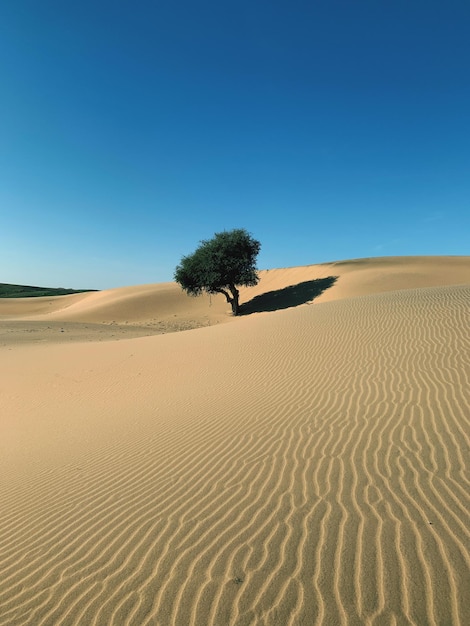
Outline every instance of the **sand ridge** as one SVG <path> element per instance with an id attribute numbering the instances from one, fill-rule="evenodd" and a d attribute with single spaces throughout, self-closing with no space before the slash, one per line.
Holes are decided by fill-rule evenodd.
<path id="1" fill-rule="evenodd" d="M 98 624 L 293 625 L 304 624 L 469 624 L 470 416 L 469 260 L 461 260 L 461 275 L 452 264 L 444 280 L 446 259 L 432 263 L 417 260 L 405 286 L 386 291 L 387 273 L 400 274 L 396 263 L 358 270 L 323 267 L 323 276 L 305 269 L 271 270 L 267 291 L 334 275 L 343 276 L 309 305 L 250 315 L 196 330 L 103 343 L 19 344 L 0 349 L 0 382 L 2 426 L 0 470 L 0 625 Z M 320 302 L 341 288 L 351 295 Z M 439 285 L 414 284 L 421 281 L 440 281 Z M 363 288 L 369 283 L 370 293 L 352 293 Z M 442 275 L 430 276 L 438 266 Z"/>
<path id="2" fill-rule="evenodd" d="M 210 296 L 206 294 L 196 298 L 187 296 L 176 283 L 162 283 L 118 288 L 102 291 L 51 297 L 0 299 L 0 346 L 18 342 L 100 341 L 181 331 L 235 321 L 223 295 L 218 294 Z M 379 257 L 298 267 L 265 270 L 259 271 L 260 281 L 256 287 L 240 289 L 240 301 L 247 314 L 272 311 L 313 302 L 318 303 L 395 290 L 465 283 L 470 282 L 470 257 Z"/>

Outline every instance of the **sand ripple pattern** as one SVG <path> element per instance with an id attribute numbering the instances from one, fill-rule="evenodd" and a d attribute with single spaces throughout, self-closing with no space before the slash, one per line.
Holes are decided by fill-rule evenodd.
<path id="1" fill-rule="evenodd" d="M 133 359 L 120 369 L 98 373 L 104 396 L 103 415 L 119 411 L 122 393 L 132 394 L 133 402 L 125 407 L 130 425 L 123 440 L 104 439 L 57 468 L 33 463 L 34 474 L 16 480 L 5 471 L 0 502 L 0 624 L 5 626 L 108 625 L 145 626 L 372 625 L 395 624 L 470 625 L 470 472 L 470 288 L 463 286 L 398 291 L 259 315 L 230 324 L 167 337 L 146 338 L 132 343 Z M 150 345 L 155 354 L 153 368 L 140 372 L 139 360 Z M 168 372 L 159 361 L 160 351 L 171 350 L 175 367 Z M 83 391 L 79 402 L 85 413 L 97 400 Z M 69 355 L 74 346 L 60 346 Z M 177 385 L 166 384 L 178 374 Z M 192 341 L 189 362 L 187 342 Z"/>

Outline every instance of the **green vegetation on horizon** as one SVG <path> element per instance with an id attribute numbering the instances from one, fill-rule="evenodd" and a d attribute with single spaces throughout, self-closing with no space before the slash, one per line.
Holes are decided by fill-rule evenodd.
<path id="1" fill-rule="evenodd" d="M 57 296 L 89 292 L 98 290 L 86 289 L 79 290 L 62 288 L 51 288 L 0 283 L 0 298 L 14 298 L 50 296 Z"/>

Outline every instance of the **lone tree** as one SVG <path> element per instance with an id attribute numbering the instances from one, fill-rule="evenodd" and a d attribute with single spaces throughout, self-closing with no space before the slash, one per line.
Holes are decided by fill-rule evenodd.
<path id="1" fill-rule="evenodd" d="M 174 278 L 189 295 L 198 296 L 203 292 L 223 294 L 231 305 L 233 314 L 237 315 L 239 311 L 239 292 L 236 286 L 255 286 L 259 280 L 255 264 L 261 245 L 257 240 L 253 239 L 245 229 L 235 229 L 233 230 L 216 233 L 212 239 L 201 241 L 201 244 L 193 254 L 183 257 L 174 274 Z"/>

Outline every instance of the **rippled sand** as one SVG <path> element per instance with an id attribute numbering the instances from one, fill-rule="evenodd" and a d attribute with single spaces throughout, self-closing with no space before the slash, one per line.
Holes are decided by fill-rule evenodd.
<path id="1" fill-rule="evenodd" d="M 331 624 L 470 624 L 470 475 L 470 257 L 410 257 L 361 260 L 263 272 L 259 286 L 242 292 L 246 315 L 232 319 L 223 297 L 191 299 L 171 283 L 52 298 L 0 302 L 0 625 L 206 625 L 221 626 Z"/>

